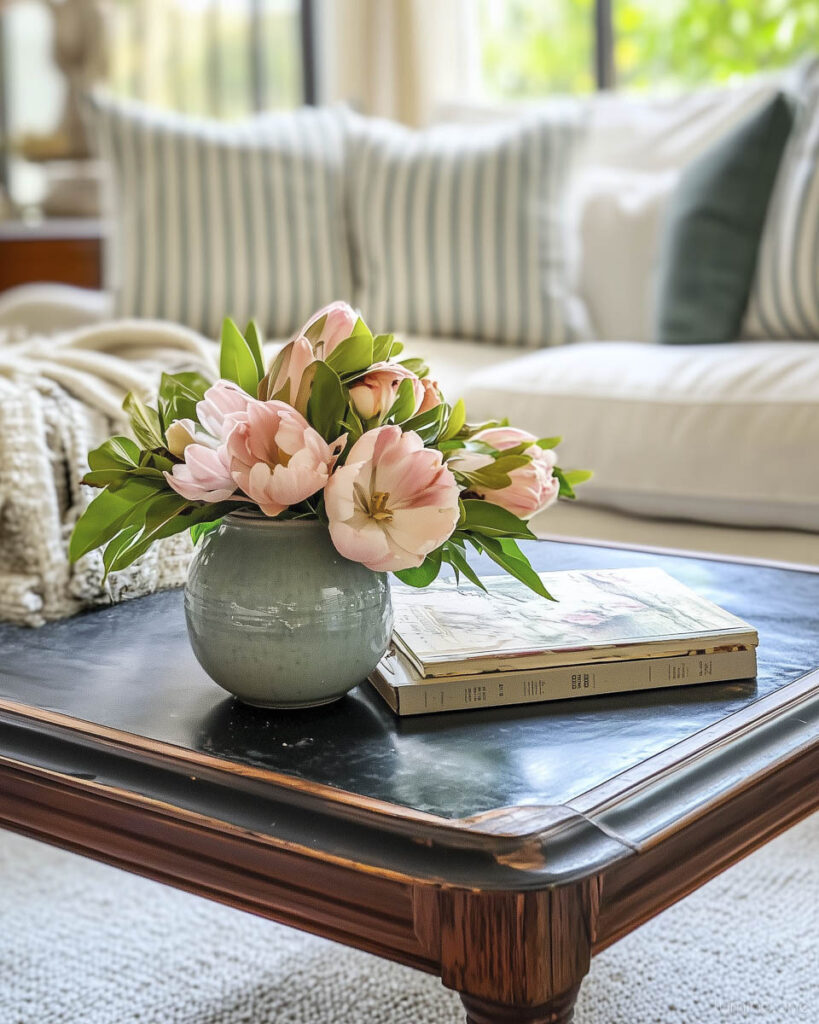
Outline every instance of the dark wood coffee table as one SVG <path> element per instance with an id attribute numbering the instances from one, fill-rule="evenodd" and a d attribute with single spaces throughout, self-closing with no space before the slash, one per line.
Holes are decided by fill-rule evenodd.
<path id="1" fill-rule="evenodd" d="M 10 829 L 435 974 L 461 994 L 471 1022 L 566 1022 L 592 956 L 819 806 L 819 614 L 819 573 L 550 542 L 530 546 L 539 569 L 657 564 L 759 627 L 761 642 L 757 680 L 398 720 L 368 687 L 361 687 L 335 706 L 310 712 L 266 713 L 236 705 L 203 675 L 187 646 L 179 592 L 165 593 L 31 631 L 0 626 L 0 824 Z"/>

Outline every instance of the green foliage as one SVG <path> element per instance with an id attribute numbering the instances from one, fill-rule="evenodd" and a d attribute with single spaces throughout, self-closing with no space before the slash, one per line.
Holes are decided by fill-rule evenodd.
<path id="1" fill-rule="evenodd" d="M 619 87 L 635 89 L 681 89 L 785 67 L 817 49 L 819 38 L 819 3 L 815 0 L 621 0 L 614 0 L 612 7 L 614 27 L 616 80 Z M 510 98 L 541 97 L 554 92 L 581 93 L 593 90 L 594 28 L 594 0 L 480 0 L 484 80 L 493 94 Z"/>
<path id="2" fill-rule="evenodd" d="M 123 410 L 128 414 L 132 431 L 137 441 L 145 448 L 149 450 L 160 449 L 164 447 L 164 436 L 158 411 L 144 404 L 138 396 L 132 392 L 127 395 L 123 402 Z"/>
<path id="3" fill-rule="evenodd" d="M 264 366 L 263 341 L 257 325 L 252 319 L 248 324 L 244 336 L 256 364 L 257 372 L 260 381 L 265 373 Z"/>
<path id="4" fill-rule="evenodd" d="M 196 405 L 203 397 L 206 390 L 210 387 L 212 382 L 197 372 L 183 372 L 176 374 L 162 374 L 158 396 L 159 412 L 162 423 L 165 430 L 174 420 L 185 419 L 196 419 Z"/>
<path id="5" fill-rule="evenodd" d="M 341 377 L 359 374 L 368 369 L 373 364 L 373 339 L 371 333 L 368 331 L 355 334 L 340 343 L 326 358 L 326 363 Z"/>
<path id="6" fill-rule="evenodd" d="M 307 407 L 307 419 L 327 442 L 334 441 L 344 430 L 344 423 L 348 408 L 348 399 L 338 374 L 325 362 L 318 361 L 311 365 L 314 375 L 311 392 Z"/>
<path id="7" fill-rule="evenodd" d="M 237 384 L 250 395 L 256 398 L 260 381 L 264 370 L 258 366 L 251 346 L 230 318 L 226 318 L 223 323 L 221 339 L 220 360 L 220 376 Z"/>

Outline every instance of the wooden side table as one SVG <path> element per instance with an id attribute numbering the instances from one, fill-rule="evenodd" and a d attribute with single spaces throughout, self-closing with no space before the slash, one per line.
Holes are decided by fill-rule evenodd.
<path id="1" fill-rule="evenodd" d="M 44 281 L 64 283 L 87 288 L 100 288 L 102 284 L 102 258 L 104 227 L 102 220 L 73 219 L 47 220 L 36 223 L 17 221 L 0 222 L 0 292 L 21 284 Z"/>

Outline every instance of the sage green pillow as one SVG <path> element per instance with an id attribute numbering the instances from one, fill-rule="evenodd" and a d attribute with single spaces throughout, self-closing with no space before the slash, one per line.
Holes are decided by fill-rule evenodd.
<path id="1" fill-rule="evenodd" d="M 780 93 L 695 160 L 684 170 L 670 203 L 661 238 L 656 311 L 655 340 L 662 343 L 707 343 L 733 341 L 738 337 L 752 282 L 766 213 L 782 155 L 793 124 L 794 110 L 790 99 Z"/>

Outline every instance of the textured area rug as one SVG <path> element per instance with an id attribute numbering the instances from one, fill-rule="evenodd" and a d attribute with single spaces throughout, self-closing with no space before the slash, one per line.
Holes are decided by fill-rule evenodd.
<path id="1" fill-rule="evenodd" d="M 463 1024 L 459 998 L 433 978 L 13 835 L 0 832 L 0 1024 Z M 582 1024 L 810 1024 L 819 1018 L 819 819 L 819 814 L 783 835 L 595 959 L 581 997 L 575 1022 Z"/>

